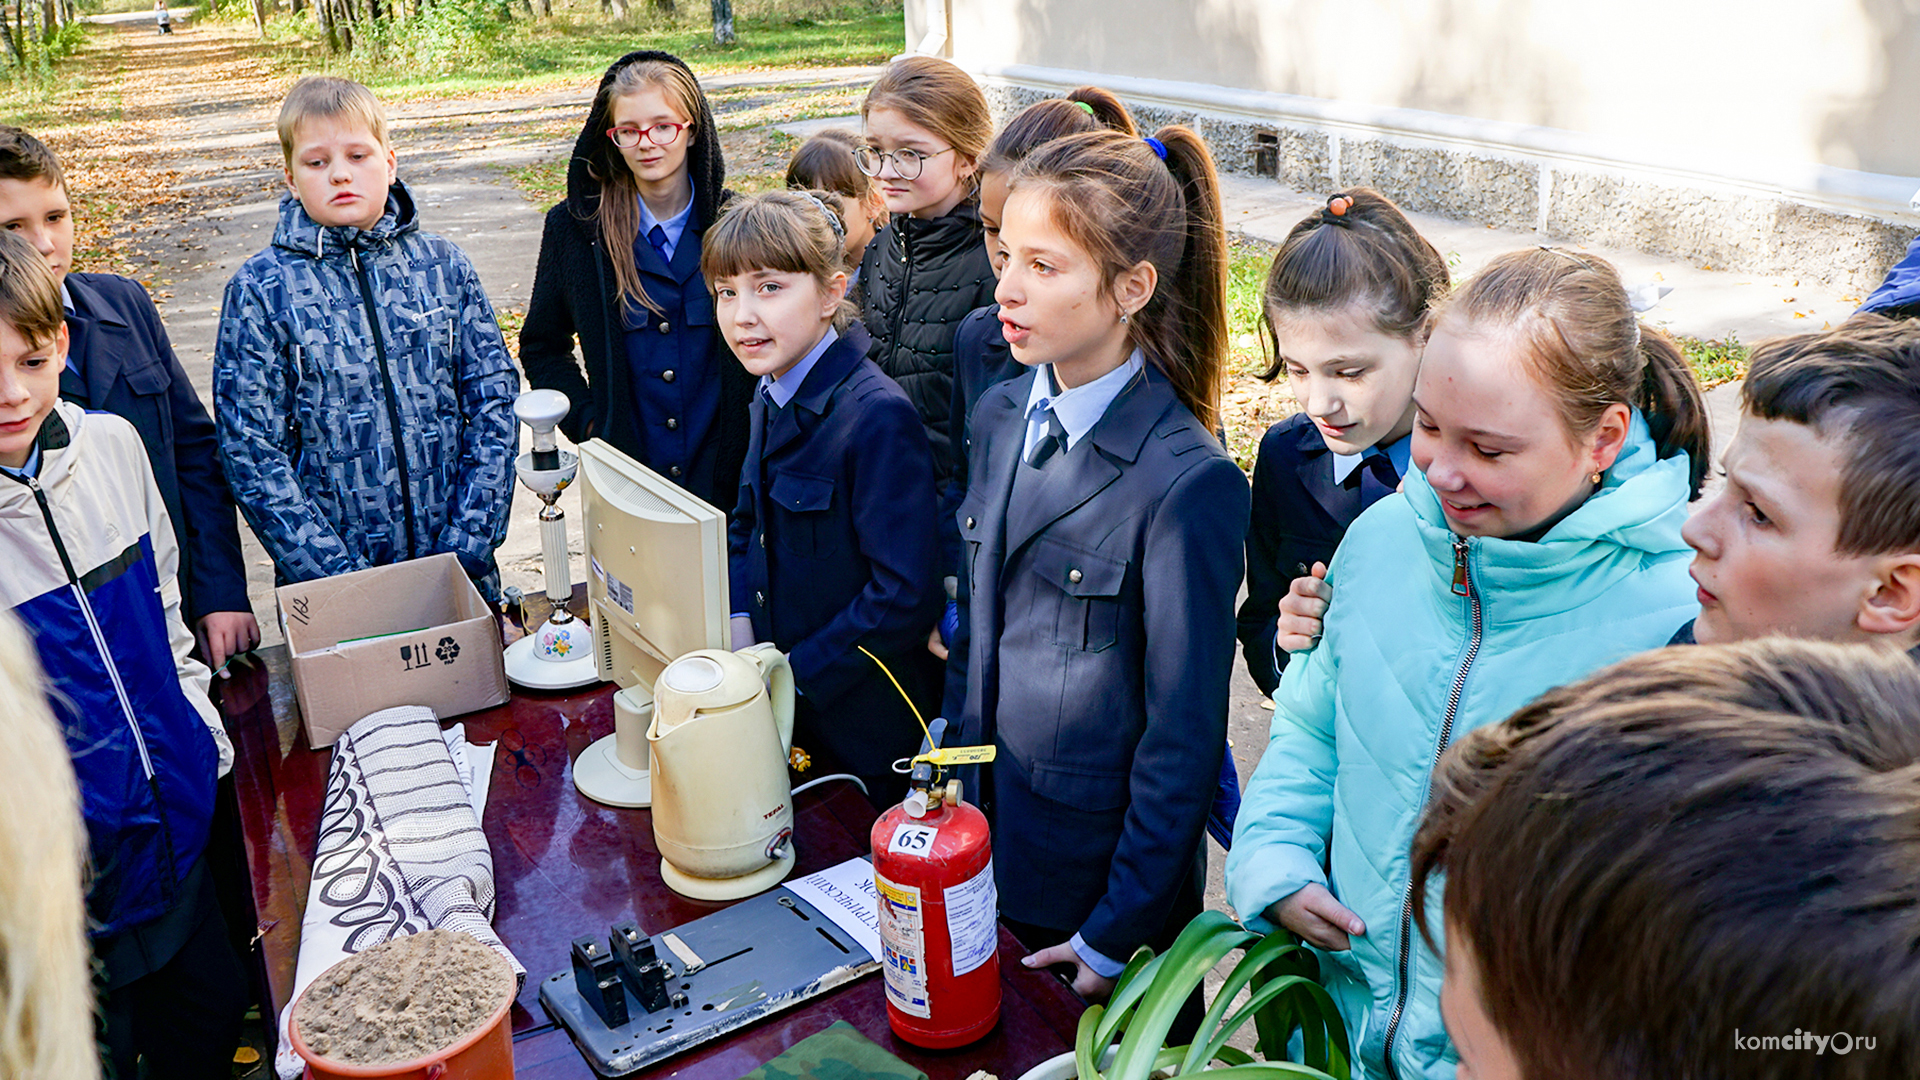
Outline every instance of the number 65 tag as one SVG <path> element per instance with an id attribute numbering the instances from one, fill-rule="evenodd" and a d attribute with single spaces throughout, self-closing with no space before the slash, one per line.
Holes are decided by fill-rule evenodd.
<path id="1" fill-rule="evenodd" d="M 901 824 L 895 830 L 887 849 L 888 853 L 895 853 L 923 857 L 930 855 L 938 830 L 932 826 L 909 824 Z"/>

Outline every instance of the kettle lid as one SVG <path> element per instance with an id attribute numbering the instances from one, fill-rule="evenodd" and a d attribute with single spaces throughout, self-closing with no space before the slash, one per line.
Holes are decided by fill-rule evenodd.
<path id="1" fill-rule="evenodd" d="M 720 686 L 726 675 L 720 664 L 707 656 L 690 655 L 683 657 L 671 664 L 662 672 L 661 679 L 667 688 L 677 693 L 689 695 L 703 694 Z"/>

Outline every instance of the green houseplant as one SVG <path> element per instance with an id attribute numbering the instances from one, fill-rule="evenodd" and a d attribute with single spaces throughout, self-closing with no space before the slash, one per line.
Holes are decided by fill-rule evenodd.
<path id="1" fill-rule="evenodd" d="M 1345 1026 L 1328 992 L 1317 982 L 1318 960 L 1295 936 L 1283 931 L 1264 936 L 1244 929 L 1223 912 L 1207 910 L 1187 925 L 1166 953 L 1155 955 L 1145 946 L 1136 952 L 1118 978 L 1107 1004 L 1090 1006 L 1079 1022 L 1074 1054 L 1078 1080 L 1146 1080 L 1155 1073 L 1173 1077 L 1207 1071 L 1208 1080 L 1350 1080 L 1350 1047 Z M 1177 1012 L 1210 971 L 1235 949 L 1245 950 L 1210 1005 L 1192 1045 L 1175 1047 L 1164 1046 Z M 1261 1061 L 1226 1043 L 1250 1020 L 1255 1024 Z M 1296 1034 L 1300 1038 L 1301 1062 L 1285 1060 Z M 1243 988 L 1250 991 L 1249 1001 L 1234 1011 L 1232 1001 Z"/>

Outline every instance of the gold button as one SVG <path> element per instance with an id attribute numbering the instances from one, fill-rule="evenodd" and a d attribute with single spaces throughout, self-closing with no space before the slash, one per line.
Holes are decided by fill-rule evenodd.
<path id="1" fill-rule="evenodd" d="M 1081 570 L 1075 568 L 1069 570 L 1068 579 L 1071 583 L 1080 583 L 1083 579 L 1083 575 Z"/>
<path id="2" fill-rule="evenodd" d="M 674 370 L 668 369 L 663 372 L 661 376 L 664 381 L 670 383 L 676 380 L 676 374 Z"/>
<path id="3" fill-rule="evenodd" d="M 677 430 L 678 424 L 677 418 L 668 418 L 665 423 L 666 428 L 669 430 Z"/>
<path id="4" fill-rule="evenodd" d="M 658 326 L 659 331 L 664 334 L 670 332 L 670 324 L 663 320 Z"/>
<path id="5" fill-rule="evenodd" d="M 966 527 L 970 529 L 975 528 L 975 518 L 970 516 L 966 520 Z"/>

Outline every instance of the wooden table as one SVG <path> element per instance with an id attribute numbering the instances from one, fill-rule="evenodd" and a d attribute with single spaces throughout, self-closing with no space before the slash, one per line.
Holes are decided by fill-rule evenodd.
<path id="1" fill-rule="evenodd" d="M 632 917 L 649 933 L 671 928 L 726 906 L 683 898 L 662 884 L 648 811 L 604 807 L 577 793 L 570 764 L 591 742 L 612 732 L 611 685 L 569 693 L 517 692 L 505 706 L 459 718 L 471 743 L 485 744 L 518 734 L 497 749 L 483 824 L 493 855 L 497 892 L 496 931 L 529 972 L 512 1014 L 518 1077 L 585 1078 L 595 1076 L 564 1030 L 554 1026 L 536 998 L 539 980 L 569 966 L 569 942 L 581 934 L 604 935 L 610 923 Z M 301 728 L 284 646 L 235 663 L 216 694 L 237 751 L 234 775 L 259 927 L 270 1009 L 275 1016 L 290 996 L 331 754 L 310 749 Z M 1020 966 L 1025 951 L 1004 928 L 999 931 L 1003 993 L 1001 1022 L 985 1040 L 958 1051 L 923 1051 L 895 1038 L 887 1024 L 882 980 L 877 973 L 638 1074 L 706 1080 L 736 1080 L 796 1042 L 842 1019 L 935 1080 L 961 1080 L 979 1068 L 1011 1080 L 1034 1064 L 1070 1048 L 1082 1004 L 1055 976 Z M 798 796 L 795 807 L 796 877 L 868 853 L 873 810 L 851 785 L 836 781 Z"/>

